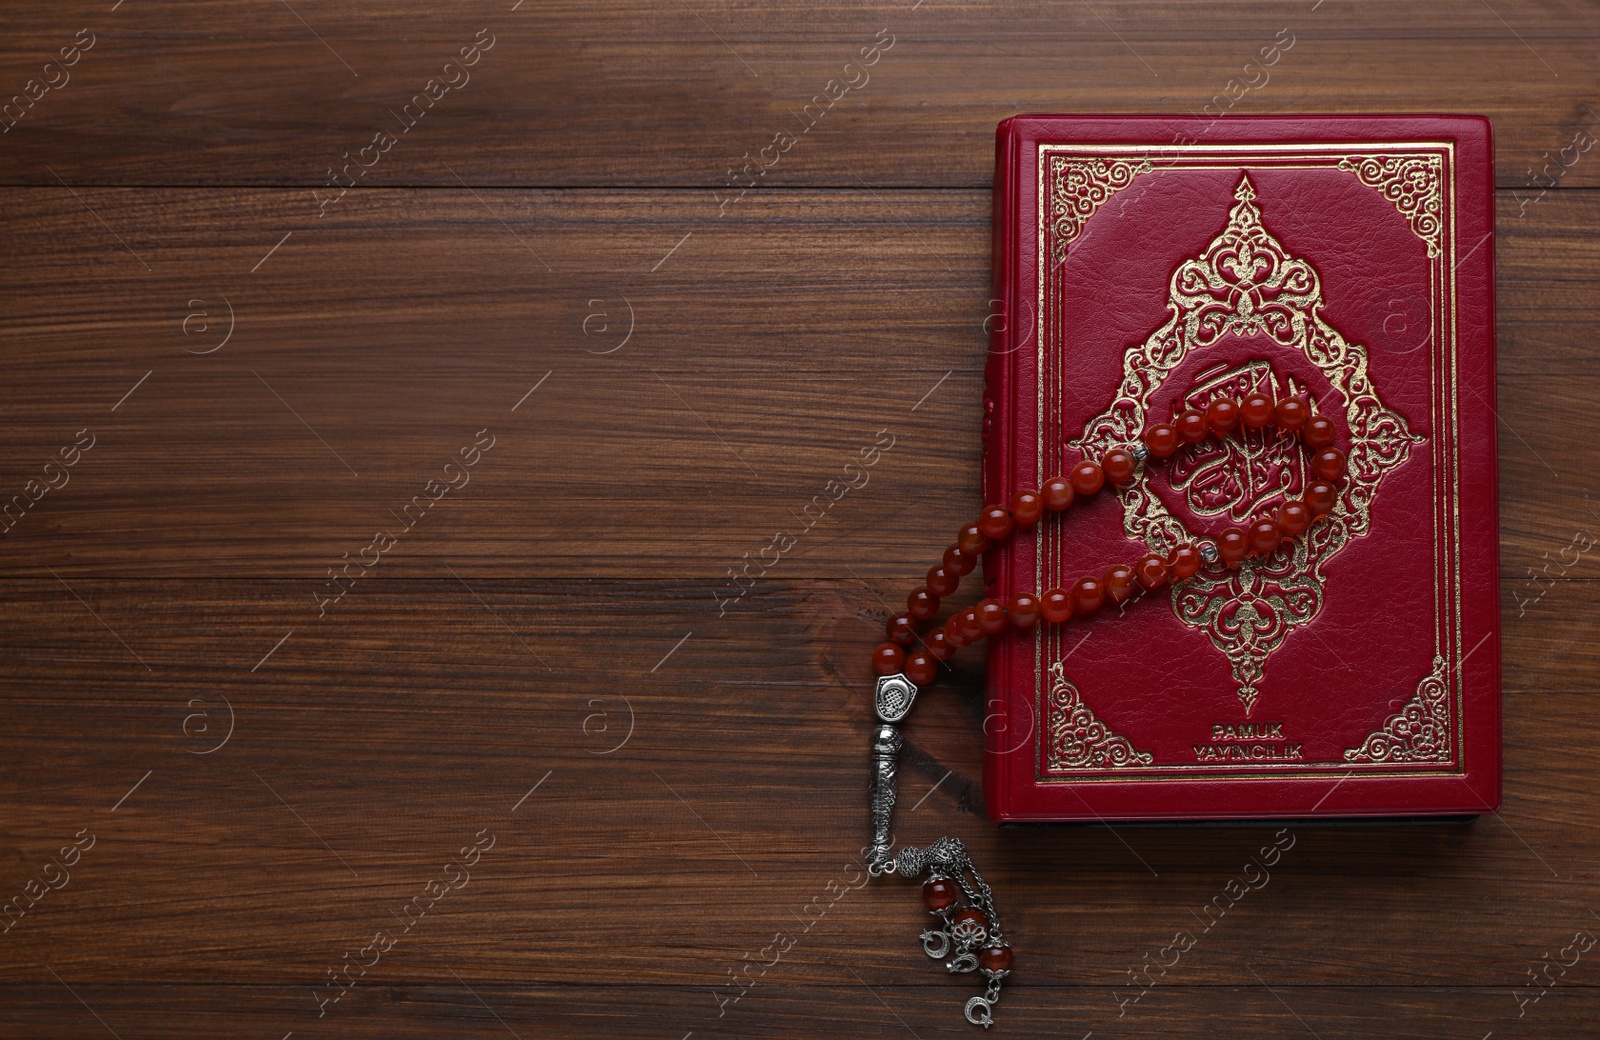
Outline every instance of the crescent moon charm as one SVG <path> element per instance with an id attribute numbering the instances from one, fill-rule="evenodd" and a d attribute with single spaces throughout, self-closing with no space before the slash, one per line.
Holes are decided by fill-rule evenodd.
<path id="1" fill-rule="evenodd" d="M 978 968 L 978 961 L 975 953 L 970 950 L 961 953 L 946 964 L 948 971 L 952 973 L 966 973 L 974 971 Z"/>

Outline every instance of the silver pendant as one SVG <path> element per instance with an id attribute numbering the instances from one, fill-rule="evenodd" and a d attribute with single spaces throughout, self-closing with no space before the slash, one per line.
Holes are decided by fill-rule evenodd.
<path id="1" fill-rule="evenodd" d="M 924 930 L 919 937 L 925 955 L 937 961 L 954 954 L 944 965 L 950 973 L 971 973 L 980 970 L 979 948 L 986 943 L 1004 946 L 999 917 L 991 892 L 958 839 L 943 836 L 925 847 L 903 846 L 895 853 L 890 829 L 897 791 L 897 764 L 904 741 L 896 724 L 908 715 L 918 690 L 903 673 L 879 678 L 875 693 L 875 709 L 881 721 L 874 729 L 871 744 L 872 773 L 868 789 L 872 838 L 868 853 L 868 873 L 875 877 L 893 873 L 912 880 L 922 875 L 954 882 L 961 894 L 946 906 L 932 912 L 941 918 L 942 927 Z M 964 1007 L 968 1022 L 986 1028 L 993 1024 L 993 1007 L 1000 999 L 1001 980 L 1010 972 L 981 969 L 987 980 L 985 995 L 971 998 Z M 966 908 L 958 906 L 964 897 Z"/>
<path id="2" fill-rule="evenodd" d="M 888 723 L 898 723 L 910 712 L 918 689 L 904 674 L 898 673 L 893 675 L 880 677 L 877 682 L 875 701 L 876 712 L 882 721 Z"/>

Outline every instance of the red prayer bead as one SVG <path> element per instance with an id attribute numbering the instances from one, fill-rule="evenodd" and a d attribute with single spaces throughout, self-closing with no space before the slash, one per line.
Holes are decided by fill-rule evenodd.
<path id="1" fill-rule="evenodd" d="M 961 632 L 969 644 L 979 641 L 984 634 L 983 629 L 974 608 L 968 608 L 959 615 L 960 620 Z"/>
<path id="2" fill-rule="evenodd" d="M 943 627 L 944 638 L 949 645 L 958 650 L 969 645 L 971 641 L 965 637 L 961 620 L 961 615 L 957 614 L 947 619 Z"/>
<path id="3" fill-rule="evenodd" d="M 916 652 L 907 656 L 904 667 L 904 672 L 906 676 L 914 685 L 921 686 L 931 685 L 937 678 L 938 668 L 936 661 L 926 652 Z"/>
<path id="4" fill-rule="evenodd" d="M 1300 535 L 1308 528 L 1312 519 L 1311 511 L 1305 503 L 1295 500 L 1284 503 L 1280 508 L 1277 517 L 1280 528 L 1291 537 Z"/>
<path id="5" fill-rule="evenodd" d="M 1007 611 L 1011 623 L 1020 629 L 1027 629 L 1033 627 L 1038 621 L 1040 614 L 1040 603 L 1037 597 L 1027 594 L 1018 594 L 1011 599 Z"/>
<path id="6" fill-rule="evenodd" d="M 886 642 L 875 648 L 872 655 L 873 665 L 879 675 L 892 675 L 902 670 L 905 657 L 903 649 L 895 644 Z"/>
<path id="7" fill-rule="evenodd" d="M 1218 435 L 1224 435 L 1238 426 L 1240 419 L 1240 411 L 1238 403 L 1230 398 L 1216 398 L 1209 403 L 1206 414 L 1209 426 Z"/>
<path id="8" fill-rule="evenodd" d="M 990 542 L 989 538 L 984 534 L 977 523 L 972 523 L 963 527 L 958 534 L 957 545 L 965 552 L 975 556 L 983 553 L 988 549 Z"/>
<path id="9" fill-rule="evenodd" d="M 1330 447 L 1317 452 L 1311 460 L 1311 467 L 1314 475 L 1327 481 L 1336 481 L 1344 476 L 1347 466 L 1347 460 L 1344 452 L 1337 448 Z"/>
<path id="10" fill-rule="evenodd" d="M 1249 544 L 1251 551 L 1259 555 L 1265 555 L 1275 551 L 1282 540 L 1283 533 L 1273 519 L 1263 518 L 1251 523 L 1248 533 Z"/>
<path id="11" fill-rule="evenodd" d="M 999 944 L 985 947 L 981 949 L 978 956 L 979 966 L 983 971 L 994 973 L 1006 972 L 1010 970 L 1014 962 L 1013 953 L 1008 944 Z"/>
<path id="12" fill-rule="evenodd" d="M 1071 597 L 1061 589 L 1057 588 L 1049 590 L 1041 597 L 1040 610 L 1043 617 L 1046 621 L 1055 624 L 1060 624 L 1071 618 L 1073 607 Z"/>
<path id="13" fill-rule="evenodd" d="M 1103 584 L 1099 579 L 1092 577 L 1082 577 L 1075 583 L 1071 592 L 1074 613 L 1081 617 L 1091 615 L 1101 607 L 1106 598 Z"/>
<path id="14" fill-rule="evenodd" d="M 1121 603 L 1132 597 L 1136 590 L 1134 569 L 1127 565 L 1120 564 L 1111 566 L 1105 573 L 1102 583 L 1106 596 L 1114 603 Z"/>
<path id="15" fill-rule="evenodd" d="M 987 916 L 972 906 L 957 913 L 952 920 L 951 935 L 959 941 L 970 937 L 980 941 L 987 937 L 989 922 Z"/>
<path id="16" fill-rule="evenodd" d="M 977 562 L 975 554 L 968 553 L 960 548 L 959 544 L 952 544 L 945 552 L 943 556 L 943 566 L 946 571 L 957 576 L 965 576 L 973 571 Z"/>
<path id="17" fill-rule="evenodd" d="M 1240 415 L 1244 425 L 1252 429 L 1260 429 L 1272 422 L 1274 415 L 1273 401 L 1264 394 L 1257 392 L 1245 397 L 1240 406 Z"/>
<path id="18" fill-rule="evenodd" d="M 958 901 L 960 894 L 960 889 L 954 881 L 942 878 L 933 878 L 923 884 L 923 899 L 929 911 L 935 912 L 947 909 Z"/>
<path id="19" fill-rule="evenodd" d="M 1135 578 L 1145 590 L 1155 590 L 1165 585 L 1168 579 L 1168 565 L 1162 557 L 1154 553 L 1144 556 L 1134 567 Z"/>
<path id="20" fill-rule="evenodd" d="M 917 631 L 914 620 L 908 614 L 898 614 L 889 618 L 886 627 L 886 634 L 889 640 L 897 644 L 908 645 L 916 641 Z"/>
<path id="21" fill-rule="evenodd" d="M 935 566 L 928 571 L 925 584 L 930 591 L 941 597 L 946 597 L 954 593 L 959 588 L 959 576 L 953 573 L 942 566 Z"/>
<path id="22" fill-rule="evenodd" d="M 1249 540 L 1244 531 L 1236 527 L 1231 527 L 1224 530 L 1217 538 L 1217 547 L 1222 560 L 1229 565 L 1235 565 L 1249 553 Z"/>
<path id="23" fill-rule="evenodd" d="M 1112 484 L 1120 486 L 1128 483 L 1132 480 L 1136 467 L 1136 461 L 1130 452 L 1120 448 L 1113 448 L 1105 453 L 1100 464 L 1105 476 Z"/>
<path id="24" fill-rule="evenodd" d="M 1320 517 L 1332 512 L 1338 500 L 1338 492 L 1332 484 L 1324 481 L 1316 481 L 1307 486 L 1304 493 L 1304 501 L 1311 510 L 1315 517 Z"/>
<path id="25" fill-rule="evenodd" d="M 1164 459 L 1173 455 L 1181 444 L 1177 429 L 1170 424 L 1160 423 L 1151 426 L 1145 432 L 1143 440 L 1152 457 Z"/>
<path id="26" fill-rule="evenodd" d="M 989 635 L 995 635 L 1005 630 L 1007 623 L 1004 605 L 994 598 L 985 598 L 975 608 L 979 624 L 984 634 Z"/>
<path id="27" fill-rule="evenodd" d="M 940 601 L 939 597 L 926 588 L 919 588 L 908 595 L 907 602 L 908 613 L 917 620 L 929 620 L 937 613 Z"/>
<path id="28" fill-rule="evenodd" d="M 1024 529 L 1031 526 L 1039 520 L 1043 513 L 1045 503 L 1040 493 L 1029 489 L 1017 491 L 1011 500 L 1010 511 L 1017 528 Z"/>
<path id="29" fill-rule="evenodd" d="M 978 528 L 983 535 L 993 541 L 998 541 L 1010 535 L 1014 525 L 1010 512 L 1002 506 L 992 505 L 984 508 L 978 520 Z"/>
<path id="30" fill-rule="evenodd" d="M 1337 429 L 1333 421 L 1325 416 L 1318 415 L 1311 418 L 1306 422 L 1301 434 L 1303 440 L 1310 448 L 1319 449 L 1331 446 L 1335 442 L 1337 435 Z"/>
<path id="31" fill-rule="evenodd" d="M 1042 493 L 1046 507 L 1053 512 L 1062 512 L 1071 506 L 1076 496 L 1075 492 L 1070 481 L 1063 477 L 1055 477 L 1045 482 Z"/>
<path id="32" fill-rule="evenodd" d="M 1076 463 L 1071 472 L 1070 479 L 1074 490 L 1077 494 L 1086 496 L 1096 494 L 1105 484 L 1105 474 L 1100 464 L 1088 459 Z"/>
<path id="33" fill-rule="evenodd" d="M 1192 545 L 1180 545 L 1173 549 L 1167 560 L 1167 564 L 1171 580 L 1180 581 L 1191 577 L 1198 572 L 1203 563 L 1203 558 L 1196 547 Z"/>
<path id="34" fill-rule="evenodd" d="M 1174 421 L 1174 425 L 1182 441 L 1189 444 L 1197 443 L 1204 440 L 1210 432 L 1210 426 L 1206 414 L 1196 409 L 1188 409 L 1178 415 Z"/>
<path id="35" fill-rule="evenodd" d="M 955 653 L 957 648 L 948 640 L 943 627 L 935 627 L 925 636 L 925 644 L 928 652 L 936 661 L 944 661 L 950 659 Z"/>
<path id="36" fill-rule="evenodd" d="M 1304 399 L 1300 397 L 1290 397 L 1278 402 L 1275 409 L 1275 418 L 1278 426 L 1287 432 L 1294 432 L 1304 425 L 1310 417 L 1309 407 Z"/>

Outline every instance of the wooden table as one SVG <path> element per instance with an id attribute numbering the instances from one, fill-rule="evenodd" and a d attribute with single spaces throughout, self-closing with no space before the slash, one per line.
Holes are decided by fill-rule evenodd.
<path id="1" fill-rule="evenodd" d="M 1516 1037 L 1593 1035 L 1600 1007 L 1600 949 L 1557 975 L 1577 932 L 1600 933 L 1597 679 L 1596 435 L 1600 153 L 1568 147 L 1600 131 L 1600 15 L 1592 3 L 1080 3 L 1063 5 L 611 3 L 78 0 L 7 7 L 0 162 L 4 352 L 0 495 L 27 494 L 1 542 L 3 897 L 43 893 L 0 937 L 0 1033 L 32 1037 L 467 1037 L 962 1036 L 970 979 L 949 979 L 917 950 L 918 898 L 898 881 L 858 888 L 868 708 L 860 666 L 887 609 L 975 509 L 994 124 L 1016 111 L 1201 111 L 1267 42 L 1293 42 L 1230 112 L 1465 111 L 1491 115 L 1497 132 L 1506 786 L 1504 812 L 1474 822 L 1304 827 L 1272 877 L 1135 1004 L 1127 983 L 1272 833 L 1252 826 L 1091 826 L 998 831 L 980 817 L 980 669 L 920 707 L 903 784 L 919 834 L 959 833 L 988 868 L 1021 949 L 1000 1032 L 1049 1037 Z M 730 582 L 866 444 L 894 447 L 741 597 Z M 742 194 L 737 172 L 783 131 L 797 141 Z M 874 46 L 870 76 L 827 107 L 827 83 Z"/>

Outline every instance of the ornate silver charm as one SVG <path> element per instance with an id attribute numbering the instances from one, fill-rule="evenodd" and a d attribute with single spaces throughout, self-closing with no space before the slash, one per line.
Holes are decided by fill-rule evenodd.
<path id="1" fill-rule="evenodd" d="M 880 721 L 875 728 L 871 744 L 872 772 L 868 790 L 872 836 L 868 854 L 867 871 L 873 877 L 894 873 L 913 879 L 925 873 L 929 881 L 942 878 L 960 888 L 959 898 L 948 885 L 940 892 L 940 906 L 932 911 L 942 920 L 942 927 L 925 930 L 919 936 L 925 955 L 937 960 L 956 953 L 945 965 L 951 973 L 970 973 L 981 968 L 979 949 L 985 942 L 1004 947 L 1000 921 L 990 891 L 959 840 L 942 836 L 923 849 L 907 845 L 895 853 L 890 829 L 897 792 L 897 759 L 904 742 L 897 725 L 909 712 L 918 689 L 902 673 L 878 679 L 874 703 Z M 993 1023 L 993 1006 L 1000 998 L 1000 981 L 1008 972 L 984 970 L 988 983 L 984 996 L 971 998 L 964 1011 L 969 1022 L 986 1028 Z M 964 896 L 966 908 L 958 906 Z"/>
<path id="2" fill-rule="evenodd" d="M 983 967 L 979 951 L 987 944 L 1005 947 L 999 917 L 992 894 L 959 840 L 941 836 L 925 848 L 906 846 L 891 854 L 890 824 L 896 797 L 897 755 L 904 742 L 895 723 L 881 721 L 876 728 L 872 744 L 873 773 L 870 788 L 870 804 L 873 835 L 868 860 L 868 871 L 873 877 L 894 872 L 911 879 L 925 874 L 928 882 L 937 879 L 954 883 L 961 893 L 956 897 L 947 886 L 940 895 L 950 897 L 931 912 L 941 919 L 942 926 L 925 930 L 919 936 L 924 954 L 935 961 L 956 954 L 944 964 L 950 973 L 971 973 L 980 970 L 987 980 L 986 994 L 967 1001 L 964 1014 L 969 1022 L 986 1028 L 993 1024 L 993 1007 L 999 1001 L 1001 981 L 1010 972 Z M 959 906 L 964 896 L 966 907 Z"/>
<path id="3" fill-rule="evenodd" d="M 896 870 L 896 862 L 889 856 L 892 843 L 890 832 L 893 808 L 896 800 L 897 759 L 903 740 L 896 725 L 885 721 L 877 727 L 872 744 L 872 772 L 869 791 L 872 829 L 872 841 L 867 868 L 874 876 Z"/>
<path id="4" fill-rule="evenodd" d="M 913 846 L 903 846 L 895 858 L 896 871 L 903 876 L 912 877 L 920 873 L 929 860 L 923 851 Z"/>
<path id="5" fill-rule="evenodd" d="M 985 970 L 985 974 L 989 979 L 984 997 L 973 997 L 966 1003 L 965 1012 L 967 1020 L 973 1024 L 982 1026 L 986 1029 L 993 1024 L 993 1007 L 1000 999 L 1001 980 L 1010 973 L 1006 971 L 992 972 Z"/>
<path id="6" fill-rule="evenodd" d="M 976 954 L 970 949 L 961 953 L 946 964 L 947 970 L 952 973 L 968 973 L 974 971 L 978 968 L 978 962 Z"/>
<path id="7" fill-rule="evenodd" d="M 875 705 L 878 716 L 884 723 L 898 723 L 910 712 L 918 689 L 904 674 L 898 673 L 893 675 L 880 677 L 877 682 L 875 701 Z"/>

